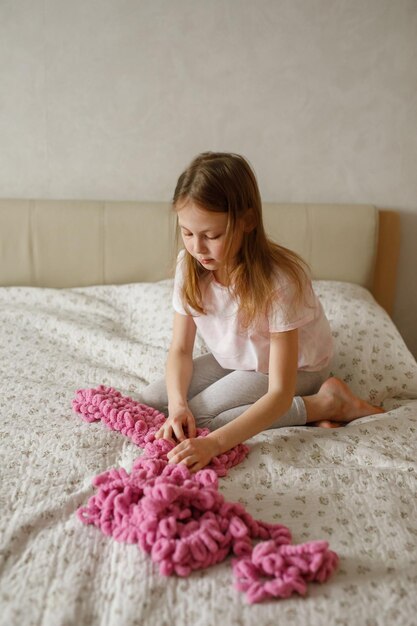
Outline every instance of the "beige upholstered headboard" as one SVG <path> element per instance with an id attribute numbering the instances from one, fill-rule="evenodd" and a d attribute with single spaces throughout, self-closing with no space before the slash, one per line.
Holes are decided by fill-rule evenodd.
<path id="1" fill-rule="evenodd" d="M 161 280 L 173 274 L 175 220 L 168 203 L 132 202 L 29 200 L 0 200 L 0 285 L 25 285 L 47 287 L 65 287 Z M 395 212 L 380 210 L 371 205 L 303 204 L 277 204 L 265 203 L 263 207 L 267 233 L 276 241 L 299 252 L 310 265 L 314 278 L 354 282 L 370 289 L 376 298 L 389 313 L 392 309 L 399 244 L 399 217 Z"/>

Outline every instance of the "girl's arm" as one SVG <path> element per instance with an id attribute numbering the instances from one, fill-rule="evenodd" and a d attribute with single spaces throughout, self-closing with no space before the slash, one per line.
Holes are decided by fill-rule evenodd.
<path id="1" fill-rule="evenodd" d="M 298 357 L 298 329 L 290 331 L 271 334 L 269 369 L 269 387 L 267 393 L 258 400 L 247 410 L 231 422 L 211 433 L 205 438 L 189 440 L 180 444 L 167 455 L 171 462 L 185 462 L 192 471 L 196 471 L 207 464 L 212 457 L 223 453 L 240 443 L 266 429 L 290 408 L 294 396 L 296 385 Z"/>
<path id="2" fill-rule="evenodd" d="M 290 408 L 294 396 L 296 385 L 298 357 L 298 329 L 291 331 L 271 334 L 269 368 L 269 384 L 267 393 L 258 400 L 247 410 L 231 422 L 218 429 L 209 435 L 217 445 L 218 451 L 216 455 L 224 452 L 266 429 Z"/>
<path id="3" fill-rule="evenodd" d="M 196 430 L 194 417 L 188 407 L 187 396 L 193 370 L 192 357 L 196 331 L 196 327 L 192 316 L 174 313 L 173 334 L 166 365 L 166 380 L 168 399 L 168 417 L 166 421 L 156 434 L 156 438 L 163 438 L 172 439 L 174 434 L 177 440 L 182 441 L 186 438 L 182 426 L 187 425 L 188 437 L 195 437 Z"/>

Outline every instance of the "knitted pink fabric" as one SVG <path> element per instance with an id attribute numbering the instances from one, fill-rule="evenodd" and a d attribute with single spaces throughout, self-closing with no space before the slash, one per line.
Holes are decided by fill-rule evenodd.
<path id="1" fill-rule="evenodd" d="M 297 545 L 291 545 L 291 533 L 285 526 L 254 520 L 239 503 L 227 502 L 218 490 L 218 477 L 226 474 L 229 468 L 240 462 L 248 453 L 248 447 L 241 444 L 227 453 L 213 459 L 209 466 L 192 475 L 184 464 L 169 464 L 166 456 L 174 444 L 162 439 L 156 440 L 154 435 L 166 418 L 163 414 L 150 407 L 123 396 L 115 389 L 101 386 L 96 389 L 79 390 L 72 406 L 87 421 L 101 420 L 110 428 L 129 436 L 136 444 L 145 448 L 144 454 L 135 461 L 130 475 L 122 468 L 109 470 L 92 479 L 97 491 L 77 513 L 83 523 L 95 525 L 105 534 L 114 536 L 115 540 L 138 544 L 159 566 L 160 574 L 187 576 L 194 570 L 207 567 L 224 560 L 231 552 L 236 557 L 232 562 L 236 589 L 245 591 L 248 603 L 258 602 L 270 597 L 288 597 L 294 592 L 305 595 L 308 581 L 324 582 L 337 567 L 338 558 L 324 540 Z M 198 429 L 197 436 L 207 436 L 209 429 Z M 254 547 L 254 539 L 263 540 Z"/>
<path id="2" fill-rule="evenodd" d="M 82 415 L 84 420 L 90 422 L 101 420 L 109 429 L 116 430 L 129 437 L 137 446 L 145 448 L 146 457 L 160 457 L 167 460 L 166 454 L 174 447 L 169 441 L 161 439 L 156 440 L 154 436 L 166 419 L 164 414 L 151 407 L 124 396 L 119 391 L 102 385 L 94 389 L 78 390 L 72 404 L 74 410 Z M 225 476 L 230 468 L 242 461 L 249 452 L 249 448 L 245 444 L 240 444 L 226 453 L 214 458 L 207 467 L 215 470 L 218 476 Z M 209 429 L 197 429 L 197 436 L 205 436 L 210 433 Z"/>

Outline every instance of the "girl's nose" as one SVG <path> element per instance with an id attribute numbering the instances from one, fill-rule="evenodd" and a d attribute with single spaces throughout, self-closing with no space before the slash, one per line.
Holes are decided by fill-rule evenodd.
<path id="1" fill-rule="evenodd" d="M 202 240 L 198 240 L 197 238 L 195 245 L 195 252 L 196 254 L 200 254 L 204 253 L 207 249 L 207 248 L 204 241 Z"/>

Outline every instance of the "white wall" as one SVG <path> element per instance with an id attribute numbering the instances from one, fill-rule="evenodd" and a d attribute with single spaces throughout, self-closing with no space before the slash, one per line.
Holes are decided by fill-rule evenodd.
<path id="1" fill-rule="evenodd" d="M 417 0 L 0 0 L 0 197 L 170 200 L 178 174 L 195 154 L 206 149 L 241 152 L 248 157 L 257 172 L 264 200 L 281 202 L 353 202 L 401 209 L 403 237 L 398 290 L 394 319 L 413 353 L 417 351 Z"/>

